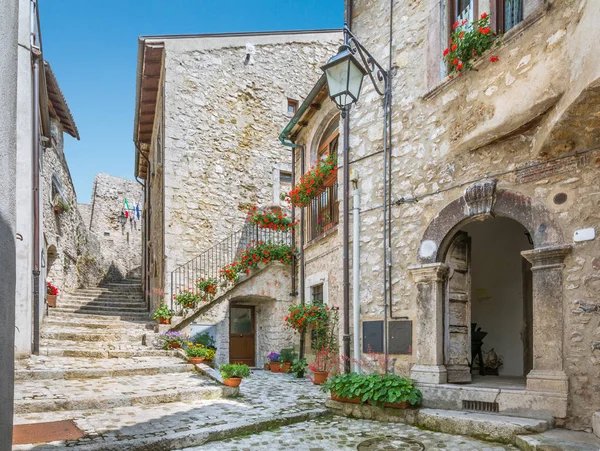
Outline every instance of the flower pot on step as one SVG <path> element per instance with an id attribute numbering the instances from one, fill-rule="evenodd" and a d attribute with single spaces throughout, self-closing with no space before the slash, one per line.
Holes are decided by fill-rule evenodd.
<path id="1" fill-rule="evenodd" d="M 189 363 L 196 365 L 199 364 L 203 363 L 205 359 L 204 357 L 189 357 L 188 359 Z"/>
<path id="2" fill-rule="evenodd" d="M 326 382 L 329 373 L 326 371 L 313 371 L 314 375 L 313 382 L 316 385 L 320 385 Z"/>
<path id="3" fill-rule="evenodd" d="M 159 324 L 170 324 L 171 320 L 170 318 L 159 318 Z"/>
<path id="4" fill-rule="evenodd" d="M 349 398 L 339 397 L 333 393 L 330 394 L 332 400 L 334 401 L 347 403 L 360 404 L 360 399 L 359 397 Z"/>
<path id="5" fill-rule="evenodd" d="M 180 343 L 172 342 L 173 343 L 169 343 L 169 348 L 172 349 L 176 349 L 181 348 L 181 344 Z"/>
<path id="6" fill-rule="evenodd" d="M 385 403 L 384 406 L 386 407 L 398 409 L 406 409 L 410 407 L 410 402 L 408 401 L 403 401 L 405 402 L 397 403 Z"/>
<path id="7" fill-rule="evenodd" d="M 280 362 L 270 362 L 269 367 L 270 365 L 270 371 L 274 373 L 278 373 L 279 372 Z"/>
<path id="8" fill-rule="evenodd" d="M 270 371 L 270 365 L 269 363 L 265 363 L 264 366 L 264 370 L 269 371 Z"/>
<path id="9" fill-rule="evenodd" d="M 57 295 L 47 295 L 46 298 L 47 303 L 49 307 L 55 308 L 56 306 L 57 299 Z"/>
<path id="10" fill-rule="evenodd" d="M 234 377 L 227 379 L 223 380 L 223 384 L 230 387 L 239 387 L 240 383 L 241 385 L 242 378 L 239 378 Z"/>
<path id="11" fill-rule="evenodd" d="M 291 367 L 291 363 L 288 362 L 280 364 L 279 371 L 281 373 L 287 373 L 289 372 Z"/>

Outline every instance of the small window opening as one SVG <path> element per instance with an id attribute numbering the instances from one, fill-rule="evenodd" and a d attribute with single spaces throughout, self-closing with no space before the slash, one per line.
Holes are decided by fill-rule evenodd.
<path id="1" fill-rule="evenodd" d="M 318 303 L 322 304 L 324 301 L 324 293 L 323 284 L 319 284 L 311 287 L 311 299 L 312 303 Z"/>
<path id="2" fill-rule="evenodd" d="M 289 172 L 280 171 L 280 183 L 282 184 L 286 184 L 291 185 L 292 183 L 292 174 Z"/>
<path id="3" fill-rule="evenodd" d="M 298 107 L 298 102 L 297 100 L 289 99 L 288 97 L 287 108 L 288 113 L 296 114 Z"/>

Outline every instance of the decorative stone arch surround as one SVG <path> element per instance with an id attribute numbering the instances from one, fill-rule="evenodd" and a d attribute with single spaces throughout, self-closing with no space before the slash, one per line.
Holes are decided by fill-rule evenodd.
<path id="1" fill-rule="evenodd" d="M 457 231 L 467 223 L 485 216 L 502 216 L 511 218 L 522 224 L 531 234 L 535 249 L 521 252 L 532 264 L 533 294 L 533 369 L 527 376 L 527 391 L 565 394 L 565 413 L 568 380 L 563 369 L 563 283 L 562 275 L 563 263 L 572 246 L 564 244 L 562 233 L 545 206 L 534 203 L 527 195 L 507 190 L 496 190 L 496 180 L 488 180 L 470 185 L 461 197 L 448 204 L 430 223 L 422 238 L 417 259 L 418 265 L 409 268 L 418 287 L 417 304 L 417 347 L 416 360 L 412 368 L 411 375 L 415 380 L 426 383 L 447 383 L 447 375 L 443 358 L 444 338 L 444 285 L 447 279 L 448 268 L 444 262 L 447 249 Z"/>

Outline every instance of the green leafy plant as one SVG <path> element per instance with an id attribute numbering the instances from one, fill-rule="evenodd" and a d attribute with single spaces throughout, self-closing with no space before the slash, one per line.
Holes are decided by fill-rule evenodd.
<path id="1" fill-rule="evenodd" d="M 201 297 L 197 292 L 191 289 L 186 290 L 182 290 L 178 291 L 178 293 L 173 295 L 176 304 L 186 309 L 193 309 L 201 300 L 207 301 Z"/>
<path id="2" fill-rule="evenodd" d="M 312 199 L 321 192 L 325 180 L 329 175 L 334 174 L 337 169 L 337 154 L 333 153 L 327 153 L 324 159 L 320 161 L 301 177 L 298 184 L 288 193 L 289 202 L 294 206 L 299 207 L 304 207 L 310 204 Z"/>
<path id="3" fill-rule="evenodd" d="M 217 292 L 217 287 L 218 281 L 214 278 L 209 278 L 205 279 L 203 278 L 196 281 L 197 294 L 205 301 L 210 300 Z"/>
<path id="4" fill-rule="evenodd" d="M 189 342 L 188 342 L 186 347 L 185 350 L 187 356 L 190 357 L 197 357 L 201 358 L 202 357 L 206 358 L 209 350 L 201 345 L 197 345 L 193 343 Z"/>
<path id="5" fill-rule="evenodd" d="M 449 45 L 443 52 L 443 59 L 448 65 L 451 76 L 454 74 L 461 74 L 466 71 L 473 69 L 473 63 L 480 58 L 487 51 L 495 46 L 499 46 L 500 42 L 497 35 L 490 27 L 490 17 L 487 13 L 483 13 L 479 19 L 470 23 L 465 19 L 459 22 L 454 23 Z M 490 55 L 490 62 L 497 62 L 499 58 L 495 55 Z"/>
<path id="6" fill-rule="evenodd" d="M 280 362 L 283 363 L 291 363 L 295 360 L 297 359 L 298 355 L 294 348 L 289 348 L 285 349 L 280 350 Z"/>
<path id="7" fill-rule="evenodd" d="M 229 379 L 234 377 L 239 378 L 244 378 L 249 377 L 251 373 L 250 369 L 247 365 L 243 364 L 224 364 L 219 367 L 220 375 L 225 379 Z"/>
<path id="8" fill-rule="evenodd" d="M 297 360 L 293 363 L 291 367 L 291 371 L 295 376 L 299 378 L 304 376 L 304 372 L 305 373 L 308 366 L 306 359 L 302 358 L 302 359 Z"/>
<path id="9" fill-rule="evenodd" d="M 275 211 L 264 210 L 260 210 L 257 206 L 253 206 L 249 212 L 249 219 L 251 223 L 256 224 L 259 228 L 280 231 L 286 231 L 294 227 L 299 221 L 294 222 L 284 213 L 279 209 Z"/>
<path id="10" fill-rule="evenodd" d="M 157 310 L 153 313 L 153 319 L 157 320 L 158 319 L 168 319 L 174 316 L 175 312 L 167 307 L 165 304 L 161 304 Z"/>
<path id="11" fill-rule="evenodd" d="M 412 405 L 418 405 L 422 399 L 422 393 L 414 385 L 413 381 L 394 374 L 378 374 L 376 373 L 365 375 L 354 373 L 341 374 L 330 377 L 320 388 L 325 392 L 330 391 L 334 396 L 342 398 L 359 398 L 361 403 L 368 402 L 382 407 L 385 403 L 400 403 L 408 401 Z"/>
<path id="12" fill-rule="evenodd" d="M 202 345 L 203 346 L 207 348 L 215 350 L 216 349 L 216 345 L 215 340 L 212 335 L 207 332 L 202 332 L 204 333 L 199 333 L 193 336 L 191 340 L 194 344 Z"/>
<path id="13" fill-rule="evenodd" d="M 59 213 L 64 212 L 68 212 L 69 210 L 69 205 L 59 197 L 57 196 L 54 203 L 54 208 L 55 212 Z"/>
<path id="14" fill-rule="evenodd" d="M 284 243 L 276 243 L 269 241 L 265 242 L 259 241 L 252 241 L 244 250 L 239 253 L 236 261 L 231 264 L 227 265 L 220 270 L 221 277 L 231 282 L 235 282 L 239 279 L 239 274 L 244 273 L 249 274 L 251 270 L 257 268 L 259 263 L 268 263 L 274 261 L 278 261 L 286 264 L 290 264 L 294 255 L 294 251 L 292 247 Z"/>

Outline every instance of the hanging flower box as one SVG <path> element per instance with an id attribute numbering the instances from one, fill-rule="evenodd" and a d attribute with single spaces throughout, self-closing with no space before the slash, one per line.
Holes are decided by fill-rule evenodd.
<path id="1" fill-rule="evenodd" d="M 299 183 L 288 193 L 289 200 L 292 205 L 298 207 L 304 207 L 309 205 L 311 200 L 323 192 L 325 188 L 334 184 L 336 179 L 337 163 L 337 154 L 326 154 L 326 158 L 321 160 L 299 179 Z"/>
<path id="2" fill-rule="evenodd" d="M 294 227 L 299 221 L 294 222 L 289 218 L 287 214 L 282 212 L 281 209 L 270 210 L 260 210 L 257 206 L 253 206 L 249 212 L 249 221 L 254 224 L 255 224 L 261 229 L 268 229 L 278 231 L 287 231 Z"/>

